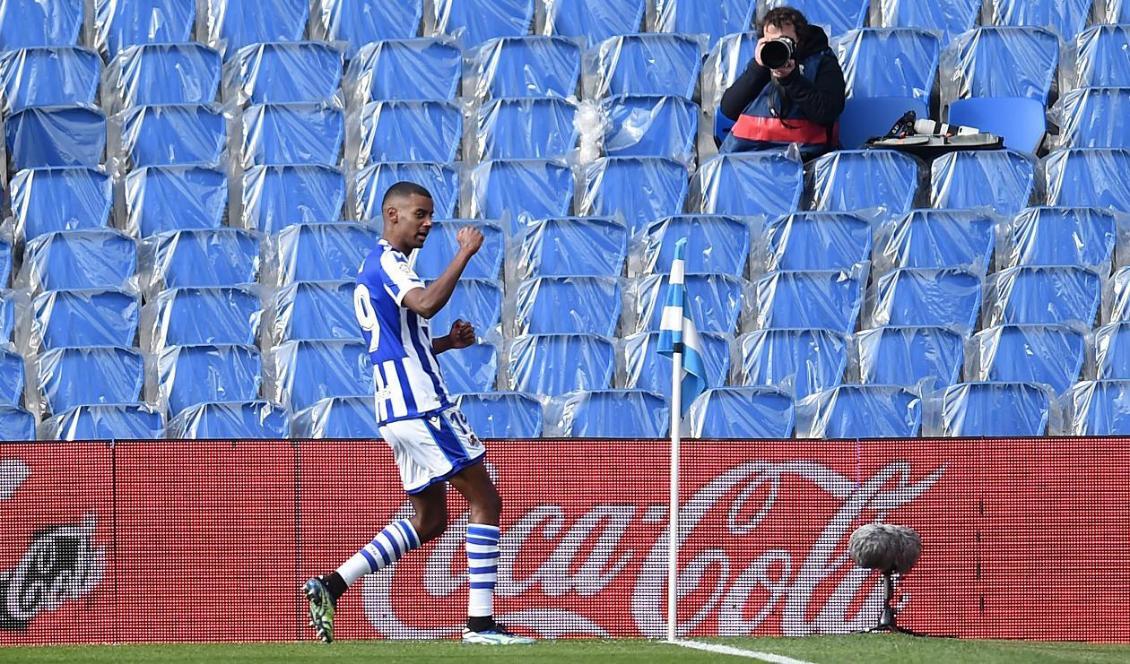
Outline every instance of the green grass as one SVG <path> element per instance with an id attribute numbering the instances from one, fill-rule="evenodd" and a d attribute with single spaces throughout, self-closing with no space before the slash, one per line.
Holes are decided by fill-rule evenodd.
<path id="1" fill-rule="evenodd" d="M 611 662 L 619 664 L 645 664 L 758 661 L 675 647 L 664 643 L 641 640 L 609 640 L 605 641 L 543 641 L 531 646 L 497 648 L 463 645 L 457 642 L 339 642 L 329 646 L 313 643 L 129 645 L 117 646 L 60 646 L 0 648 L 0 662 L 40 663 L 75 662 L 94 664 L 188 663 L 221 664 L 291 662 L 349 664 L 394 664 L 423 662 L 514 663 L 553 664 L 571 662 Z M 984 641 L 918 638 L 884 635 L 861 635 L 798 638 L 720 639 L 705 640 L 750 650 L 789 656 L 820 664 L 863 662 L 871 664 L 933 662 L 984 664 L 1046 664 L 1081 663 L 1109 664 L 1130 662 L 1130 645 L 1114 646 L 1076 643 Z"/>

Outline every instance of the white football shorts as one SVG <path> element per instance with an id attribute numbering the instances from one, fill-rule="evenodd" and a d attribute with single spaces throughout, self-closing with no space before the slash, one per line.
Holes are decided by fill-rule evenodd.
<path id="1" fill-rule="evenodd" d="M 450 407 L 431 416 L 393 421 L 380 426 L 379 432 L 393 451 L 405 491 L 409 494 L 419 493 L 433 484 L 444 481 L 466 468 L 478 462 L 486 452 L 483 444 L 471 429 L 462 413 L 455 407 Z"/>

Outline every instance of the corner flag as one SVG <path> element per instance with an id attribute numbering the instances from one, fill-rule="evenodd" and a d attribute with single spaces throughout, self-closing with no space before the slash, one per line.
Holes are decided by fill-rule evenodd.
<path id="1" fill-rule="evenodd" d="M 681 357 L 681 367 L 673 367 L 673 372 L 682 370 L 680 414 L 685 414 L 696 397 L 706 389 L 707 384 L 702 342 L 689 312 L 686 308 L 685 259 L 687 239 L 677 241 L 669 281 L 666 303 L 663 310 L 658 341 L 658 353 L 672 358 Z"/>

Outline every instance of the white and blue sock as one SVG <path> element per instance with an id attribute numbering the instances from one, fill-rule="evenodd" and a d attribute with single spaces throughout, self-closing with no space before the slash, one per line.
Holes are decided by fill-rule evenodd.
<path id="1" fill-rule="evenodd" d="M 366 574 L 374 573 L 392 564 L 408 552 L 420 546 L 420 540 L 410 521 L 406 519 L 390 523 L 367 544 L 338 568 L 337 572 L 348 587 Z"/>
<path id="2" fill-rule="evenodd" d="M 490 619 L 493 615 L 493 599 L 497 576 L 497 569 L 499 558 L 499 547 L 500 529 L 496 526 L 470 523 L 467 527 L 466 540 L 466 549 L 468 561 L 469 595 L 468 614 L 470 623 L 482 624 L 484 619 Z"/>

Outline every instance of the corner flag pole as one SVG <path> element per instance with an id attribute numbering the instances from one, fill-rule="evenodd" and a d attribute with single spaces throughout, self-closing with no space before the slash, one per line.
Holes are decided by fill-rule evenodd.
<path id="1" fill-rule="evenodd" d="M 668 574 L 667 641 L 672 642 L 677 641 L 677 587 L 679 520 L 679 504 L 680 454 L 681 438 L 680 434 L 682 390 L 683 343 L 675 343 L 672 365 L 672 390 L 671 407 L 669 526 L 668 549 Z"/>

